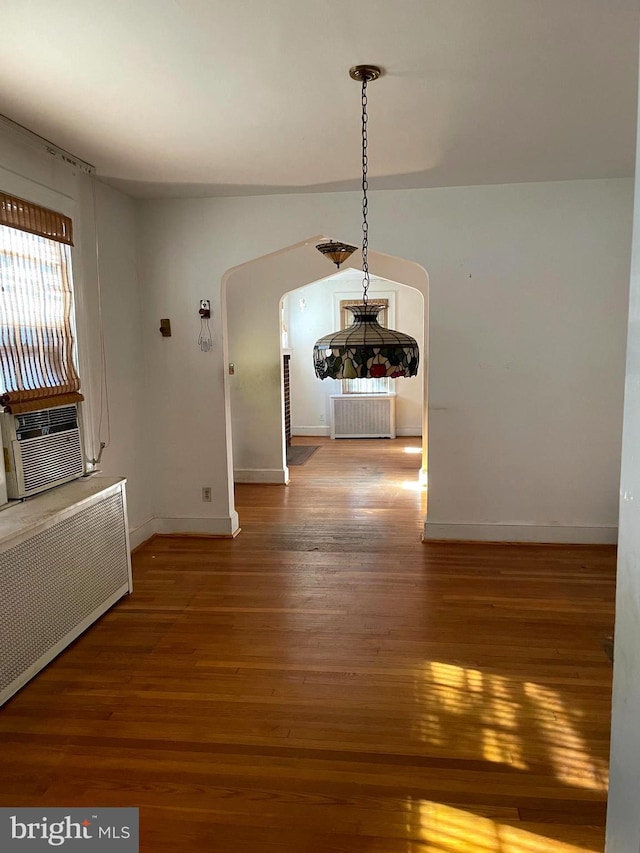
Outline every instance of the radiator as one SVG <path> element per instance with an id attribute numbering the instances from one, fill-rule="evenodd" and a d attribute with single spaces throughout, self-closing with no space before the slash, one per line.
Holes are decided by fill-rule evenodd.
<path id="1" fill-rule="evenodd" d="M 0 513 L 0 705 L 8 699 L 121 597 L 132 590 L 124 481 L 96 477 L 76 481 L 56 488 L 22 503 L 12 506 Z"/>
<path id="2" fill-rule="evenodd" d="M 331 395 L 331 438 L 396 438 L 395 410 L 395 394 L 346 394 L 344 395 Z"/>

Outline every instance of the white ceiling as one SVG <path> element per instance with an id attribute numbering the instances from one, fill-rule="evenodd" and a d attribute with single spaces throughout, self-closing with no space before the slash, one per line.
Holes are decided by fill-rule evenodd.
<path id="1" fill-rule="evenodd" d="M 374 188 L 424 187 L 625 176 L 633 174 L 640 0 L 329 0 L 5 0 L 1 3 L 0 112 L 95 165 L 99 175 L 136 196 L 223 195 L 351 189 L 357 187 L 360 164 L 360 87 L 347 76 L 350 65 L 367 62 L 382 65 L 387 74 L 369 87 L 370 167 Z"/>

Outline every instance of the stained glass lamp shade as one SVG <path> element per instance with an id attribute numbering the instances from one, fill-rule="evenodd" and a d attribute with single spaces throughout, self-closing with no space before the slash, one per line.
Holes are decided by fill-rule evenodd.
<path id="1" fill-rule="evenodd" d="M 417 342 L 409 335 L 382 327 L 377 320 L 381 305 L 364 303 L 348 307 L 354 316 L 353 324 L 347 328 L 325 336 L 316 342 L 314 349 L 314 365 L 316 376 L 320 379 L 330 378 L 337 379 L 373 378 L 388 377 L 392 378 L 409 377 L 418 374 L 419 352 Z"/>
<path id="2" fill-rule="evenodd" d="M 335 263 L 338 270 L 341 264 L 346 260 L 356 251 L 357 247 L 336 241 L 331 241 L 319 244 L 316 247 L 322 254 L 328 257 Z"/>

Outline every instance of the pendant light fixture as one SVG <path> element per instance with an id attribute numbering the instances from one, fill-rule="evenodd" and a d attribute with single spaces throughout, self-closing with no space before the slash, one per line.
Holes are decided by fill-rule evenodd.
<path id="1" fill-rule="evenodd" d="M 317 341 L 314 347 L 314 365 L 316 376 L 320 379 L 343 379 L 388 377 L 393 378 L 416 376 L 418 370 L 419 354 L 418 344 L 414 338 L 406 334 L 382 327 L 376 319 L 382 305 L 369 302 L 368 293 L 370 282 L 368 263 L 368 173 L 367 84 L 380 76 L 381 68 L 371 65 L 361 65 L 350 68 L 350 77 L 362 84 L 362 218 L 362 250 L 363 296 L 361 304 L 347 306 L 353 315 L 353 323 L 350 327 L 325 336 Z M 322 246 L 332 245 L 332 243 L 317 245 L 320 252 L 331 255 L 323 250 Z"/>
<path id="2" fill-rule="evenodd" d="M 324 243 L 317 244 L 316 248 L 324 255 L 328 257 L 335 263 L 338 270 L 341 264 L 346 260 L 356 251 L 358 247 L 332 240 Z"/>

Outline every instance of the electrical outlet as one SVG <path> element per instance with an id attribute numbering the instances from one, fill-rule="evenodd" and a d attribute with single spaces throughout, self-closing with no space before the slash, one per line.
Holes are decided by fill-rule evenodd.
<path id="1" fill-rule="evenodd" d="M 211 487 L 203 487 L 202 490 L 202 501 L 205 502 L 211 502 L 212 498 L 211 491 Z"/>
<path id="2" fill-rule="evenodd" d="M 320 422 L 324 422 L 325 420 L 325 415 L 321 413 L 319 416 L 319 420 Z"/>

